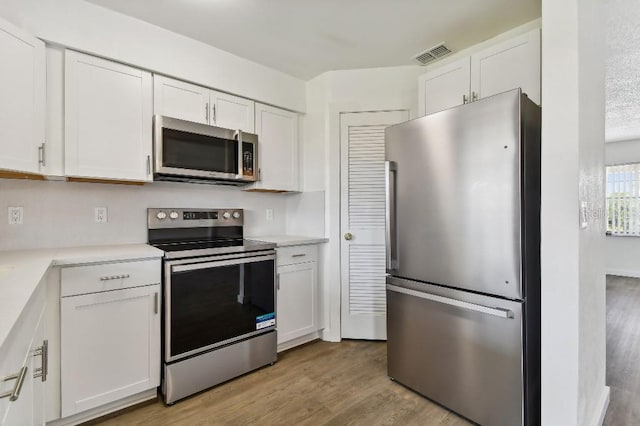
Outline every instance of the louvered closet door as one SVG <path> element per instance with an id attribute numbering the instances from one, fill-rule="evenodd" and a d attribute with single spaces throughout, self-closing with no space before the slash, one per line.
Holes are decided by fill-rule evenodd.
<path id="1" fill-rule="evenodd" d="M 384 148 L 384 129 L 389 125 L 409 120 L 409 111 L 393 111 L 350 113 L 341 114 L 341 227 L 342 233 L 341 256 L 342 292 L 341 315 L 341 338 L 370 339 L 386 340 L 385 258 L 385 235 Z"/>

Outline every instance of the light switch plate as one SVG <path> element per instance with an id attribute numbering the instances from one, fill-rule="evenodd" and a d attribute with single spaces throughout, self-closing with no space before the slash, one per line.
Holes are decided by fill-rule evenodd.
<path id="1" fill-rule="evenodd" d="M 266 220 L 270 221 L 273 220 L 274 212 L 274 210 L 270 208 L 268 209 L 266 209 Z"/>
<path id="2" fill-rule="evenodd" d="M 580 206 L 580 229 L 584 229 L 588 227 L 588 205 L 586 201 L 581 201 Z"/>

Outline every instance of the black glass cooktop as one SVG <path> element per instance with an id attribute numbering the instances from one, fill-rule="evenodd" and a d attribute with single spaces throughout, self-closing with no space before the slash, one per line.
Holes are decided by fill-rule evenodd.
<path id="1" fill-rule="evenodd" d="M 231 240 L 191 241 L 182 242 L 160 243 L 152 243 L 153 246 L 165 251 L 165 259 L 173 259 L 217 255 L 266 250 L 274 250 L 276 245 L 272 243 L 257 240 L 239 239 Z"/>
<path id="2" fill-rule="evenodd" d="M 198 250 L 226 247 L 236 247 L 245 245 L 246 240 L 240 239 L 235 239 L 233 240 L 208 241 L 173 243 L 168 243 L 152 244 L 156 247 L 164 251 L 171 252 L 175 251 Z"/>

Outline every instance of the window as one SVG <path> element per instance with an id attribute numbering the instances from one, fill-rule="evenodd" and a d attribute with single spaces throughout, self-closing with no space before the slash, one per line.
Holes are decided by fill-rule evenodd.
<path id="1" fill-rule="evenodd" d="M 606 201 L 607 223 L 607 234 L 614 235 L 640 236 L 640 163 L 611 166 L 606 167 Z"/>

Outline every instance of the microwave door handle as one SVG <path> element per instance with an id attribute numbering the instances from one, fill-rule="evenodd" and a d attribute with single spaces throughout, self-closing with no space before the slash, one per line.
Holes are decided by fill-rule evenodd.
<path id="1" fill-rule="evenodd" d="M 243 155 L 242 130 L 238 129 L 239 130 L 236 130 L 234 134 L 234 138 L 237 142 L 238 156 L 238 174 L 241 178 L 242 177 L 244 176 L 243 165 Z"/>

